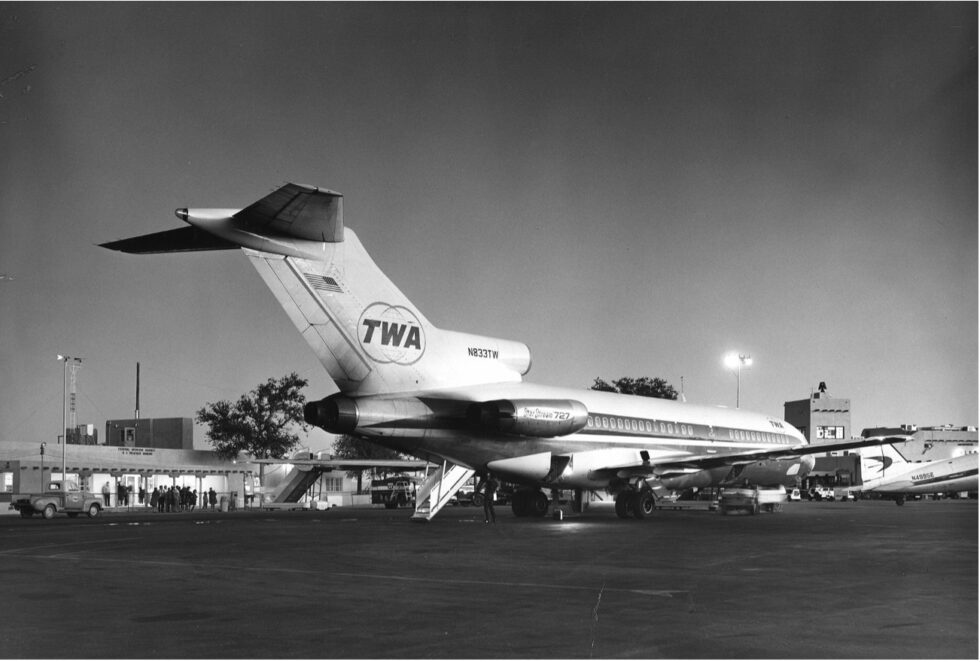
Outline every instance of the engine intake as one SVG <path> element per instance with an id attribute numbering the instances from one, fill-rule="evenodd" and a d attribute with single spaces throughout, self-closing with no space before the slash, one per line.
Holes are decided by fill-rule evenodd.
<path id="1" fill-rule="evenodd" d="M 556 437 L 571 434 L 587 426 L 588 410 L 583 403 L 572 400 L 497 400 L 471 405 L 467 411 L 467 420 L 472 427 L 496 433 L 513 434 L 532 437 Z"/>
<path id="2" fill-rule="evenodd" d="M 357 404 L 354 399 L 340 395 L 335 395 L 316 402 L 308 402 L 304 407 L 304 419 L 306 423 L 316 426 L 335 434 L 345 434 L 353 432 L 356 428 L 359 420 L 359 413 Z"/>

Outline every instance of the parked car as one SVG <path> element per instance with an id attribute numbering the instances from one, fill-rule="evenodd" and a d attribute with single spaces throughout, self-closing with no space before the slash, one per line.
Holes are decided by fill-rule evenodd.
<path id="1" fill-rule="evenodd" d="M 787 495 L 787 501 L 799 501 L 802 499 L 800 490 L 798 488 L 786 489 Z"/>

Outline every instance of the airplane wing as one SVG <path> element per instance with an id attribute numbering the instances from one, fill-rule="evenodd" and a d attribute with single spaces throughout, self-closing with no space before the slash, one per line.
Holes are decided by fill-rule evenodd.
<path id="1" fill-rule="evenodd" d="M 286 464 L 301 468 L 319 468 L 326 471 L 338 470 L 357 471 L 377 468 L 384 469 L 396 469 L 409 471 L 422 470 L 429 464 L 419 460 L 386 460 L 358 459 L 349 460 L 339 459 L 296 458 L 298 459 L 263 459 L 251 460 L 251 462 L 259 464 L 282 465 Z"/>
<path id="2" fill-rule="evenodd" d="M 699 455 L 661 462 L 655 461 L 608 467 L 598 470 L 617 474 L 621 476 L 633 476 L 668 475 L 672 473 L 684 473 L 726 466 L 732 466 L 776 459 L 787 459 L 800 456 L 908 441 L 912 437 L 904 436 L 883 436 L 853 439 L 845 441 L 813 444 L 804 444 L 773 449 L 760 449 L 736 453 Z"/>

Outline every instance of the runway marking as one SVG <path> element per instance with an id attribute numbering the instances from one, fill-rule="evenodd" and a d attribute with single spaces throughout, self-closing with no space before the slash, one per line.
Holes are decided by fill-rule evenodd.
<path id="1" fill-rule="evenodd" d="M 538 583 L 457 579 L 447 579 L 428 577 L 415 577 L 399 575 L 386 575 L 362 573 L 328 572 L 329 575 L 355 578 L 380 579 L 387 581 L 399 581 L 429 583 L 436 583 L 456 585 L 491 586 L 504 586 L 524 588 L 595 591 L 596 587 L 592 586 Z M 603 585 L 602 591 L 629 593 L 659 597 L 668 597 L 673 598 L 675 594 L 688 594 L 687 590 L 665 589 L 643 589 L 613 588 Z"/>
<path id="2" fill-rule="evenodd" d="M 43 545 L 11 549 L 7 550 L 0 550 L 0 555 L 11 555 L 34 550 L 40 550 L 48 548 L 62 548 L 72 545 L 90 545 L 113 544 L 117 542 L 137 540 L 142 539 L 137 537 L 130 537 L 128 538 L 118 538 L 110 540 L 84 541 L 75 541 L 55 543 Z"/>
<path id="3" fill-rule="evenodd" d="M 484 586 L 583 591 L 595 591 L 595 586 L 525 582 L 516 582 L 405 576 L 368 573 L 357 573 L 272 567 L 249 567 L 214 564 L 209 563 L 205 566 L 210 570 L 217 568 L 242 572 L 303 574 L 381 580 L 392 582 L 410 582 L 451 585 Z M 690 594 L 688 590 L 667 589 L 613 588 L 603 585 L 602 592 L 628 593 L 653 597 L 673 598 L 677 596 Z M 110 559 L 102 557 L 99 561 L 110 564 L 117 563 L 179 567 L 206 567 L 196 562 L 191 562 L 120 558 Z M 32 550 L 53 547 L 62 547 L 62 545 L 46 545 L 39 547 L 8 550 L 0 554 L 12 556 L 19 555 L 31 558 L 61 558 L 65 553 L 44 555 L 22 554 Z M 123 538 L 98 542 L 111 544 L 127 540 L 135 540 L 140 538 Z M 66 543 L 70 544 L 96 544 L 94 543 Z"/>

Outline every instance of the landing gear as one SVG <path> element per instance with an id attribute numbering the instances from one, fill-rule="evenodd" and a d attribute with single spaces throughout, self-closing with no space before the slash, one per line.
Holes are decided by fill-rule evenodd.
<path id="1" fill-rule="evenodd" d="M 616 513 L 618 517 L 625 519 L 629 518 L 633 516 L 633 494 L 632 490 L 625 490 L 616 495 L 615 506 Z"/>
<path id="2" fill-rule="evenodd" d="M 654 495 L 649 489 L 631 489 L 622 490 L 616 497 L 615 502 L 616 513 L 619 517 L 625 519 L 629 518 L 644 519 L 652 515 L 656 507 Z"/>
<path id="3" fill-rule="evenodd" d="M 550 501 L 547 496 L 540 490 L 519 490 L 514 495 L 512 502 L 512 510 L 515 516 L 520 517 L 544 517 L 547 513 Z"/>
<path id="4" fill-rule="evenodd" d="M 640 491 L 633 496 L 633 516 L 638 519 L 643 519 L 652 515 L 655 509 L 655 500 L 651 491 Z"/>
<path id="5" fill-rule="evenodd" d="M 905 499 L 904 495 L 899 495 L 895 497 L 895 501 L 898 506 L 900 506 L 904 505 L 905 501 Z"/>

